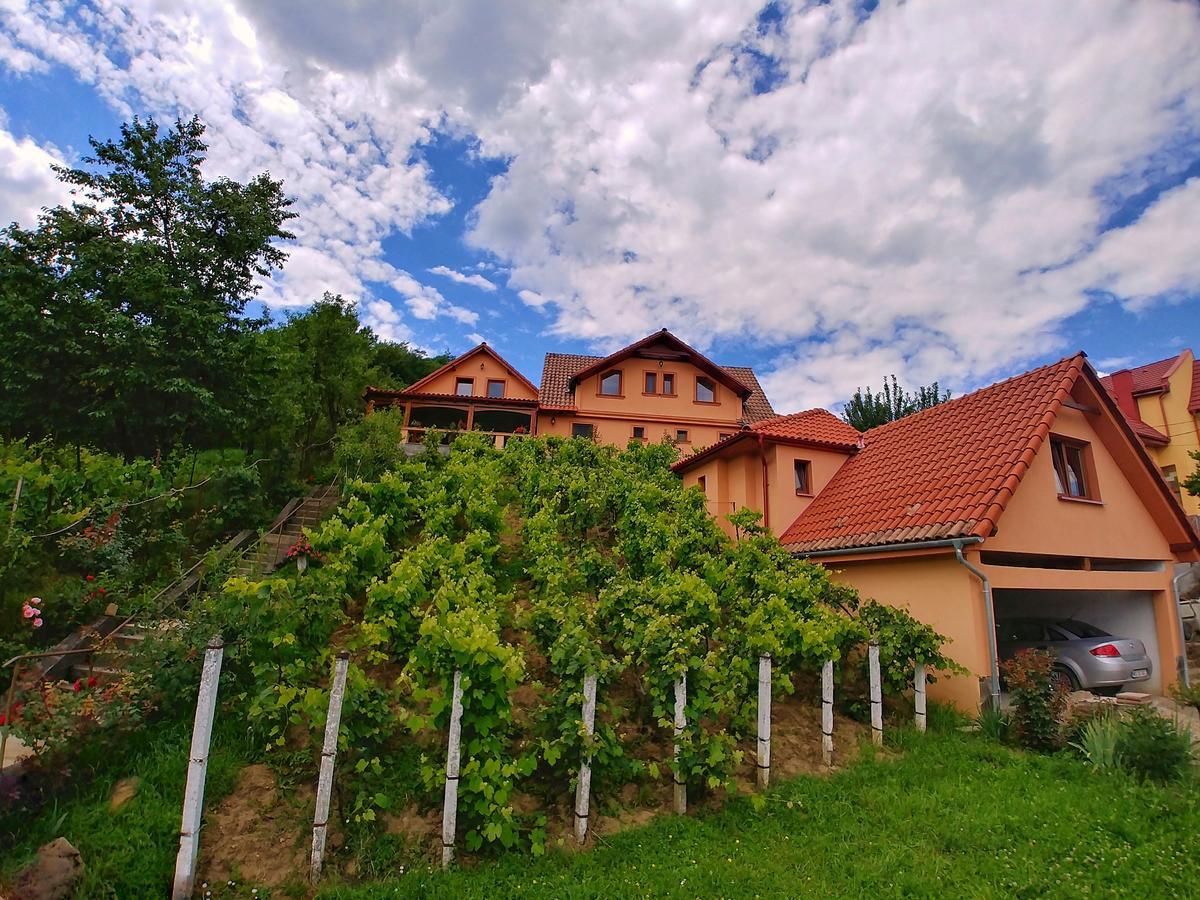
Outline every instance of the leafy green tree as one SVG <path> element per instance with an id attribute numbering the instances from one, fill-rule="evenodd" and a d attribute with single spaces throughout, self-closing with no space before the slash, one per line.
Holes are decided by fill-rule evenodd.
<path id="1" fill-rule="evenodd" d="M 374 346 L 369 376 L 372 386 L 389 389 L 402 389 L 414 383 L 449 362 L 451 357 L 446 353 L 430 357 L 420 350 L 412 347 L 406 342 L 379 341 Z"/>
<path id="2" fill-rule="evenodd" d="M 855 395 L 843 407 L 843 419 L 861 432 L 940 404 L 950 399 L 950 392 L 942 393 L 936 381 L 927 386 L 920 386 L 911 393 L 902 388 L 894 374 L 883 379 L 883 390 L 875 394 L 868 385 L 865 391 L 861 388 L 856 389 Z"/>
<path id="3" fill-rule="evenodd" d="M 1194 461 L 1198 464 L 1197 469 L 1182 482 L 1184 489 L 1190 494 L 1194 496 L 1200 496 L 1200 451 L 1194 451 L 1189 454 Z"/>
<path id="4" fill-rule="evenodd" d="M 180 120 L 164 132 L 154 120 L 133 119 L 115 141 L 90 140 L 92 151 L 83 168 L 55 167 L 59 178 L 73 188 L 74 202 L 45 211 L 33 231 L 12 225 L 0 234 L 0 331 L 6 336 L 0 359 L 0 386 L 7 399 L 0 412 L 0 429 L 9 436 L 47 437 L 119 450 L 128 457 L 161 452 L 182 443 L 213 447 L 240 429 L 239 398 L 255 374 L 254 336 L 266 320 L 244 316 L 247 302 L 258 292 L 261 279 L 282 265 L 286 257 L 277 240 L 292 237 L 283 227 L 292 216 L 281 184 L 263 173 L 244 184 L 227 179 L 204 179 L 205 127 L 198 119 Z"/>

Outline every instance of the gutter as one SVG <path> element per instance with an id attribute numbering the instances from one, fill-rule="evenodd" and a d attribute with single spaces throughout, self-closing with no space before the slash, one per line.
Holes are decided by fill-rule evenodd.
<path id="1" fill-rule="evenodd" d="M 861 555 L 899 550 L 910 550 L 944 548 L 953 548 L 957 561 L 980 580 L 983 586 L 985 609 L 985 622 L 988 639 L 989 667 L 989 691 L 992 708 L 996 710 L 1000 709 L 1000 683 L 993 597 L 989 578 L 984 572 L 966 560 L 961 549 L 966 545 L 982 543 L 983 538 L 978 536 L 888 544 L 837 550 L 823 550 L 810 553 L 793 552 L 794 556 L 809 559 L 825 557 Z"/>
<path id="2" fill-rule="evenodd" d="M 1184 638 L 1180 608 L 1179 593 L 1177 585 L 1179 580 L 1188 574 L 1187 570 L 1172 578 L 1171 590 L 1174 607 L 1174 616 L 1177 632 L 1180 642 L 1181 654 L 1177 660 L 1177 671 L 1184 686 L 1191 686 L 1187 660 L 1187 644 Z"/>
<path id="3" fill-rule="evenodd" d="M 765 444 L 763 435 L 760 431 L 757 435 L 762 472 L 762 487 L 764 518 L 763 524 L 766 529 L 770 530 L 769 480 L 768 477 L 768 467 L 765 452 Z"/>

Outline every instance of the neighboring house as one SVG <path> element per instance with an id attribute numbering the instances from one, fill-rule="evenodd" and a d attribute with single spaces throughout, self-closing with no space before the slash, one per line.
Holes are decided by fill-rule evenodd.
<path id="1" fill-rule="evenodd" d="M 656 442 L 668 437 L 686 453 L 715 443 L 746 425 L 775 415 L 751 368 L 719 366 L 664 329 L 605 357 L 547 353 L 545 359 L 540 393 L 539 434 L 592 437 L 605 443 L 623 446 L 631 439 Z"/>
<path id="2" fill-rule="evenodd" d="M 1180 484 L 1196 469 L 1197 463 L 1189 454 L 1200 449 L 1200 364 L 1191 350 L 1184 350 L 1178 355 L 1132 369 L 1121 370 L 1103 378 L 1103 383 L 1150 454 L 1173 492 L 1190 516 L 1200 516 L 1200 498 L 1181 491 Z"/>
<path id="3" fill-rule="evenodd" d="M 734 530 L 724 516 L 745 506 L 763 512 L 765 525 L 779 536 L 808 506 L 861 444 L 860 432 L 822 408 L 757 421 L 673 465 L 686 485 L 699 485 L 708 498 L 708 511 L 717 517 L 728 534 Z"/>
<path id="4" fill-rule="evenodd" d="M 773 530 L 780 531 L 779 516 L 800 509 L 780 539 L 794 554 L 823 562 L 864 595 L 907 610 L 948 637 L 947 653 L 970 671 L 970 676 L 943 679 L 931 688 L 931 695 L 973 710 L 993 691 L 995 621 L 1020 616 L 1075 618 L 1145 642 L 1155 666 L 1148 688 L 1159 692 L 1175 680 L 1183 658 L 1179 620 L 1172 589 L 1172 563 L 1200 559 L 1200 541 L 1144 449 L 1082 353 L 864 433 L 860 444 L 838 430 L 831 415 L 818 410 L 759 423 L 737 437 L 675 465 L 687 484 L 701 484 L 714 500 L 763 510 L 770 503 Z M 811 480 L 807 492 L 799 473 Z"/>
<path id="5" fill-rule="evenodd" d="M 426 428 L 476 430 L 495 435 L 498 445 L 515 432 L 584 437 L 623 447 L 631 439 L 656 442 L 668 437 L 686 454 L 716 442 L 755 421 L 775 416 L 751 368 L 719 366 L 664 329 L 606 357 L 546 353 L 540 391 L 484 342 L 403 391 L 366 389 L 368 411 L 395 406 L 403 407 L 409 442 L 419 442 Z"/>

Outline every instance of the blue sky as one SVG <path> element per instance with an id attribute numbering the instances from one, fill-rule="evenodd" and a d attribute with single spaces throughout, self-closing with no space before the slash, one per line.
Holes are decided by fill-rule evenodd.
<path id="1" fill-rule="evenodd" d="M 603 353 L 665 325 L 724 363 L 755 366 L 779 410 L 831 404 L 892 371 L 911 383 L 935 380 L 960 392 L 1083 348 L 1102 370 L 1144 362 L 1199 344 L 1200 104 L 1200 8 L 1167 2 L 958 3 L 699 3 L 691 7 L 463 2 L 396 4 L 363 0 L 342 8 L 306 0 L 233 3 L 134 0 L 123 9 L 15 3 L 0 10 L 0 217 L 30 225 L 39 207 L 62 200 L 48 163 L 77 161 L 89 135 L 111 138 L 129 115 L 200 115 L 209 126 L 211 172 L 243 179 L 266 169 L 283 179 L 301 217 L 290 263 L 260 296 L 278 315 L 332 289 L 359 301 L 362 319 L 385 336 L 456 354 L 483 337 L 535 382 L 546 350 Z"/>

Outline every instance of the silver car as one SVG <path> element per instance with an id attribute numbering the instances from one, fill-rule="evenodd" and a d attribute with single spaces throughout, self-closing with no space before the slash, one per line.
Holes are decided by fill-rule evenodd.
<path id="1" fill-rule="evenodd" d="M 1056 657 L 1055 673 L 1061 685 L 1068 690 L 1086 689 L 1112 692 L 1149 679 L 1153 668 L 1143 642 L 1138 639 L 1114 636 L 1092 625 L 1073 619 L 1027 618 L 1010 618 L 997 623 L 998 650 L 1002 660 L 1009 660 L 1022 649 L 1040 649 L 1052 653 Z"/>

